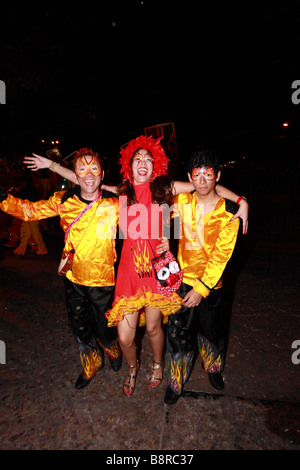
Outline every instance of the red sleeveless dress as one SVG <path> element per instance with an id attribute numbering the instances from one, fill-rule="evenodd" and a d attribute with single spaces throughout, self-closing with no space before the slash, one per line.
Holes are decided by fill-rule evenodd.
<path id="1" fill-rule="evenodd" d="M 152 197 L 149 182 L 134 186 L 137 203 L 130 206 L 124 205 L 121 196 L 120 201 L 120 215 L 119 224 L 124 236 L 123 244 L 116 282 L 115 297 L 112 309 L 106 313 L 109 326 L 114 326 L 123 319 L 125 315 L 140 311 L 139 326 L 145 325 L 144 307 L 149 307 L 161 310 L 164 323 L 168 322 L 167 317 L 180 309 L 182 300 L 176 292 L 169 297 L 165 297 L 157 292 L 157 282 L 151 260 L 157 256 L 156 247 L 162 242 L 158 239 L 163 235 L 163 227 L 162 208 L 157 204 L 152 203 Z"/>

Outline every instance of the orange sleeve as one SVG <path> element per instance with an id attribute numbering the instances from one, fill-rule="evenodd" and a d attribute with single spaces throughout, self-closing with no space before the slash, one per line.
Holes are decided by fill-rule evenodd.
<path id="1" fill-rule="evenodd" d="M 61 203 L 61 198 L 65 191 L 61 191 L 56 193 L 47 200 L 41 200 L 36 202 L 32 202 L 26 199 L 24 200 L 10 195 L 4 200 L 0 204 L 0 208 L 5 212 L 20 219 L 29 221 L 38 220 L 59 215 L 59 210 Z"/>
<path id="2" fill-rule="evenodd" d="M 193 287 L 193 289 L 206 298 L 209 294 L 211 289 L 215 287 L 222 276 L 225 268 L 228 262 L 231 257 L 236 243 L 240 220 L 236 219 L 233 221 L 228 221 L 219 234 L 211 257 L 208 261 L 204 272 L 200 279 L 198 279 Z"/>

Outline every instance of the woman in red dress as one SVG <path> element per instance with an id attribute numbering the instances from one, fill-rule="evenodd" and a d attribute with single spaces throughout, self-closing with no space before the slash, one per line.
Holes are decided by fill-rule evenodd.
<path id="1" fill-rule="evenodd" d="M 172 187 L 171 182 L 163 181 L 160 177 L 167 174 L 168 159 L 160 143 L 160 139 L 155 140 L 151 137 L 141 136 L 129 142 L 126 148 L 121 150 L 121 172 L 126 181 L 121 188 L 119 201 L 120 213 L 119 225 L 124 237 L 115 290 L 115 298 L 112 309 L 107 313 L 108 325 L 118 327 L 119 342 L 124 356 L 129 366 L 129 371 L 123 386 L 123 393 L 128 396 L 132 395 L 135 385 L 135 379 L 139 364 L 137 357 L 135 338 L 137 325 L 145 325 L 153 352 L 153 361 L 149 383 L 149 387 L 156 387 L 161 383 L 163 372 L 163 357 L 164 335 L 162 327 L 162 317 L 167 322 L 167 316 L 179 310 L 181 306 L 181 297 L 175 292 L 167 298 L 157 292 L 157 282 L 151 260 L 164 250 L 162 242 L 164 224 L 162 204 L 172 205 Z"/>

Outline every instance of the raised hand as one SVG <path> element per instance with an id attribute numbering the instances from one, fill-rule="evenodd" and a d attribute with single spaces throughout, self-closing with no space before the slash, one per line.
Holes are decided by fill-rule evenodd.
<path id="1" fill-rule="evenodd" d="M 24 157 L 24 159 L 23 163 L 32 171 L 37 171 L 40 169 L 50 168 L 48 167 L 52 164 L 52 160 L 33 153 L 33 157 L 27 156 Z"/>

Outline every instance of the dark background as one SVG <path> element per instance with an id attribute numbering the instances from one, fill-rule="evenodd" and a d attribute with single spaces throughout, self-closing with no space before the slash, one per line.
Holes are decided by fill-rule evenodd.
<path id="1" fill-rule="evenodd" d="M 242 172 L 242 177 L 234 181 L 249 185 L 255 179 L 256 184 L 289 187 L 291 183 L 290 177 L 282 178 L 288 170 L 294 178 L 291 184 L 296 185 L 295 175 L 299 170 L 300 105 L 292 104 L 292 83 L 300 77 L 299 65 L 300 7 L 290 6 L 266 6 L 214 4 L 204 7 L 202 2 L 141 1 L 124 1 L 34 4 L 30 3 L 5 4 L 1 6 L 1 55 L 0 78 L 6 85 L 6 105 L 0 106 L 0 156 L 14 158 L 21 153 L 30 152 L 43 153 L 50 148 L 52 139 L 59 140 L 61 154 L 65 156 L 81 147 L 90 146 L 105 157 L 106 165 L 115 169 L 112 178 L 118 180 L 120 171 L 117 165 L 119 147 L 144 132 L 145 127 L 167 122 L 174 122 L 178 148 L 178 171 L 176 176 L 185 179 L 185 164 L 192 150 L 199 145 L 208 145 L 217 149 L 222 162 L 235 161 L 234 167 Z M 283 121 L 290 123 L 288 128 L 282 128 Z"/>
<path id="2" fill-rule="evenodd" d="M 0 402 L 1 406 L 0 447 L 7 449 L 178 449 L 178 444 L 183 449 L 295 449 L 299 441 L 299 368 L 291 360 L 293 342 L 299 337 L 299 194 L 300 106 L 292 103 L 292 83 L 300 78 L 299 61 L 300 7 L 287 3 L 254 6 L 252 2 L 240 2 L 238 7 L 226 2 L 181 1 L 127 0 L 102 2 L 39 2 L 2 2 L 0 9 L 0 76 L 7 88 L 6 105 L 0 106 L 0 157 L 18 161 L 27 152 L 45 153 L 56 139 L 63 157 L 81 147 L 90 146 L 104 157 L 112 179 L 119 181 L 118 159 L 120 146 L 143 133 L 145 126 L 174 121 L 178 146 L 177 177 L 186 180 L 185 165 L 191 151 L 200 144 L 216 147 L 223 164 L 221 182 L 250 200 L 249 230 L 247 236 L 240 236 L 225 274 L 228 329 L 230 336 L 225 369 L 226 393 L 223 399 L 212 401 L 209 384 L 200 366 L 195 367 L 189 389 L 207 392 L 208 398 L 184 398 L 178 407 L 164 412 L 159 408 L 165 389 L 145 390 L 145 380 L 151 360 L 150 346 L 145 335 L 143 358 L 133 407 L 121 393 L 121 378 L 107 367 L 89 388 L 88 395 L 74 393 L 74 382 L 80 367 L 66 320 L 61 280 L 55 275 L 62 248 L 62 233 L 50 226 L 44 233 L 49 253 L 46 258 L 29 253 L 18 259 L 5 247 L 0 246 L 1 272 L 0 292 L 1 336 L 7 347 L 7 365 L 1 368 Z"/>

